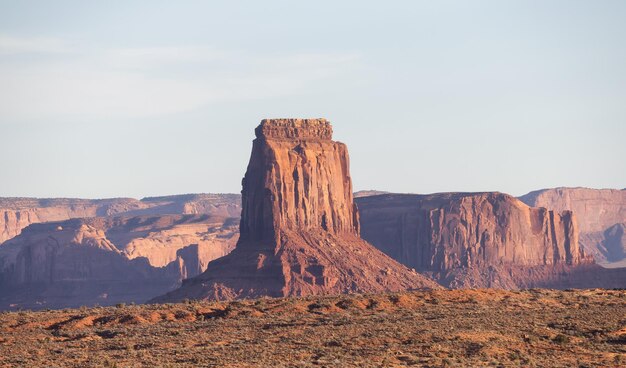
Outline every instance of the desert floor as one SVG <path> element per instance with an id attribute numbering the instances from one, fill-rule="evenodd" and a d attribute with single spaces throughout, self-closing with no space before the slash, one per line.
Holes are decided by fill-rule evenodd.
<path id="1" fill-rule="evenodd" d="M 461 290 L 455 291 L 411 292 L 397 294 L 269 299 L 215 303 L 199 302 L 159 305 L 119 305 L 115 307 L 33 312 L 9 312 L 0 314 L 0 366 L 149 367 L 185 366 L 276 367 L 342 366 L 377 367 L 406 366 L 442 367 L 455 366 L 626 367 L 626 290 L 525 291 Z"/>

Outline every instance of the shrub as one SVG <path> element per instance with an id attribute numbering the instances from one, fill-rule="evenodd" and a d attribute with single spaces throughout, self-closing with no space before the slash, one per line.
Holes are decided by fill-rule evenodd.
<path id="1" fill-rule="evenodd" d="M 559 334 L 553 338 L 553 340 L 555 343 L 562 344 L 566 344 L 570 342 L 570 337 L 567 336 L 562 334 Z"/>

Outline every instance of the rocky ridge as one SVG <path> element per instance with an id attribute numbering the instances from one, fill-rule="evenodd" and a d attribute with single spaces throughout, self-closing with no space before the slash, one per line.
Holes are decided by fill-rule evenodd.
<path id="1" fill-rule="evenodd" d="M 75 218 L 151 215 L 176 214 L 208 214 L 229 217 L 238 217 L 240 213 L 240 202 L 239 195 L 233 194 L 189 194 L 176 196 L 158 197 L 151 197 L 140 200 L 129 198 L 95 199 L 70 199 L 60 198 L 48 199 L 26 198 L 0 198 L 0 244 L 20 234 L 22 230 L 30 224 L 65 220 Z"/>

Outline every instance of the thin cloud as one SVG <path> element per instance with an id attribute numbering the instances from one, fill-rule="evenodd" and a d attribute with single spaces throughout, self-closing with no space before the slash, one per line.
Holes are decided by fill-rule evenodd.
<path id="1" fill-rule="evenodd" d="M 55 38 L 39 37 L 32 38 L 16 37 L 0 34 L 0 55 L 14 55 L 36 53 L 46 54 L 55 53 L 61 53 L 68 52 L 69 49 L 67 44 L 63 41 Z"/>
<path id="2" fill-rule="evenodd" d="M 20 43 L 4 41 L 5 50 L 29 50 L 44 53 L 36 60 L 28 63 L 12 62 L 0 64 L 0 120 L 5 121 L 28 119 L 86 117 L 121 118 L 146 117 L 188 111 L 219 101 L 239 101 L 290 96 L 305 90 L 311 86 L 350 71 L 361 61 L 358 55 L 345 53 L 304 53 L 252 56 L 243 51 L 219 50 L 203 46 L 98 49 L 74 47 L 68 58 L 46 57 L 45 53 L 56 54 L 67 47 L 59 40 L 42 43 L 42 39 L 20 39 Z"/>
<path id="3" fill-rule="evenodd" d="M 229 54 L 223 51 L 201 46 L 184 46 L 180 47 L 160 47 L 138 48 L 117 48 L 96 52 L 94 56 L 97 56 L 100 62 L 111 67 L 123 69 L 131 69 L 173 65 L 185 63 L 209 63 L 228 59 Z"/>

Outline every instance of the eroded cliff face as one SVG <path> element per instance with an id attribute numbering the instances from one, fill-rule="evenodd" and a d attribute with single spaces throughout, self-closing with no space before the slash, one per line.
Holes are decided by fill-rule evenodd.
<path id="1" fill-rule="evenodd" d="M 559 212 L 568 210 L 573 212 L 577 215 L 581 233 L 588 233 L 602 231 L 618 223 L 626 223 L 626 190 L 606 189 L 572 188 L 555 188 L 553 189 L 545 189 L 532 192 L 520 197 L 519 199 L 530 206 L 535 207 L 544 207 Z"/>
<path id="2" fill-rule="evenodd" d="M 235 247 L 238 237 L 238 218 L 207 215 L 161 215 L 157 216 L 146 216 L 84 219 L 83 221 L 103 229 L 108 239 L 130 259 L 145 258 L 152 267 L 166 267 L 180 257 L 180 251 L 193 245 L 196 258 L 200 272 L 180 274 L 181 279 L 194 276 L 205 270 L 208 263 L 212 260 L 226 255 Z M 191 248 L 182 254 L 188 255 L 192 252 Z"/>
<path id="3" fill-rule="evenodd" d="M 346 145 L 332 140 L 332 127 L 325 119 L 273 119 L 262 121 L 257 129 L 249 165 L 242 184 L 242 215 L 239 241 L 235 250 L 228 255 L 212 262 L 202 275 L 184 282 L 181 288 L 153 301 L 162 302 L 189 299 L 228 299 L 264 296 L 306 295 L 353 292 L 371 292 L 417 288 L 438 288 L 437 284 L 399 264 L 361 239 L 359 235 L 359 218 L 353 199 Z"/>
<path id="4" fill-rule="evenodd" d="M 240 196 L 231 194 L 191 194 L 174 196 L 145 198 L 141 200 L 129 198 L 118 198 L 97 200 L 81 199 L 46 199 L 24 198 L 0 198 L 0 244 L 20 234 L 23 229 L 31 224 L 64 220 L 76 218 L 106 217 L 113 216 L 163 215 L 170 214 L 207 214 L 226 217 L 237 217 L 240 213 Z"/>
<path id="5" fill-rule="evenodd" d="M 431 273 L 444 285 L 454 287 L 496 287 L 513 288 L 539 284 L 546 278 L 553 278 L 549 270 L 564 269 L 594 263 L 579 245 L 576 217 L 570 210 L 559 213 L 541 208 L 531 208 L 515 198 L 501 193 L 443 193 L 430 195 L 402 195 L 394 194 L 360 198 L 357 201 L 361 215 L 362 227 L 362 236 L 384 252 L 400 262 L 421 272 Z"/>
<path id="6" fill-rule="evenodd" d="M 597 262 L 608 267 L 626 266 L 626 237 L 622 237 L 620 230 L 626 226 L 626 190 L 575 188 L 556 188 L 534 191 L 523 196 L 519 199 L 532 207 L 544 207 L 557 212 L 572 211 L 576 214 L 578 220 L 580 233 L 580 243 L 589 254 L 593 255 Z"/>
<path id="7" fill-rule="evenodd" d="M 235 246 L 238 236 L 237 218 L 228 218 L 206 215 L 162 215 L 156 216 L 75 219 L 58 222 L 30 225 L 18 236 L 6 242 L 0 249 L 0 309 L 14 308 L 56 308 L 95 304 L 108 305 L 120 302 L 143 302 L 178 286 L 182 279 L 195 276 L 205 270 L 210 261 L 228 254 Z"/>
<path id="8" fill-rule="evenodd" d="M 242 201 L 241 237 L 244 242 L 265 241 L 274 246 L 281 243 L 280 230 L 305 231 L 320 229 L 335 235 L 347 233 L 359 235 L 357 213 L 353 201 L 347 149 L 343 143 L 332 141 L 332 127 L 324 120 L 306 120 L 286 119 L 284 120 L 264 120 L 256 130 L 257 139 L 253 143 L 252 153 L 246 174 L 243 180 Z"/>
<path id="9" fill-rule="evenodd" d="M 47 200 L 31 199 L 27 198 L 23 199 L 15 198 L 13 199 L 5 198 L 0 200 L 0 244 L 20 234 L 21 230 L 31 224 L 36 223 L 67 220 L 73 218 L 94 217 L 101 213 L 115 213 L 117 209 L 131 210 L 138 209 L 139 205 L 138 201 L 130 199 L 94 200 L 68 199 L 51 199 Z"/>

